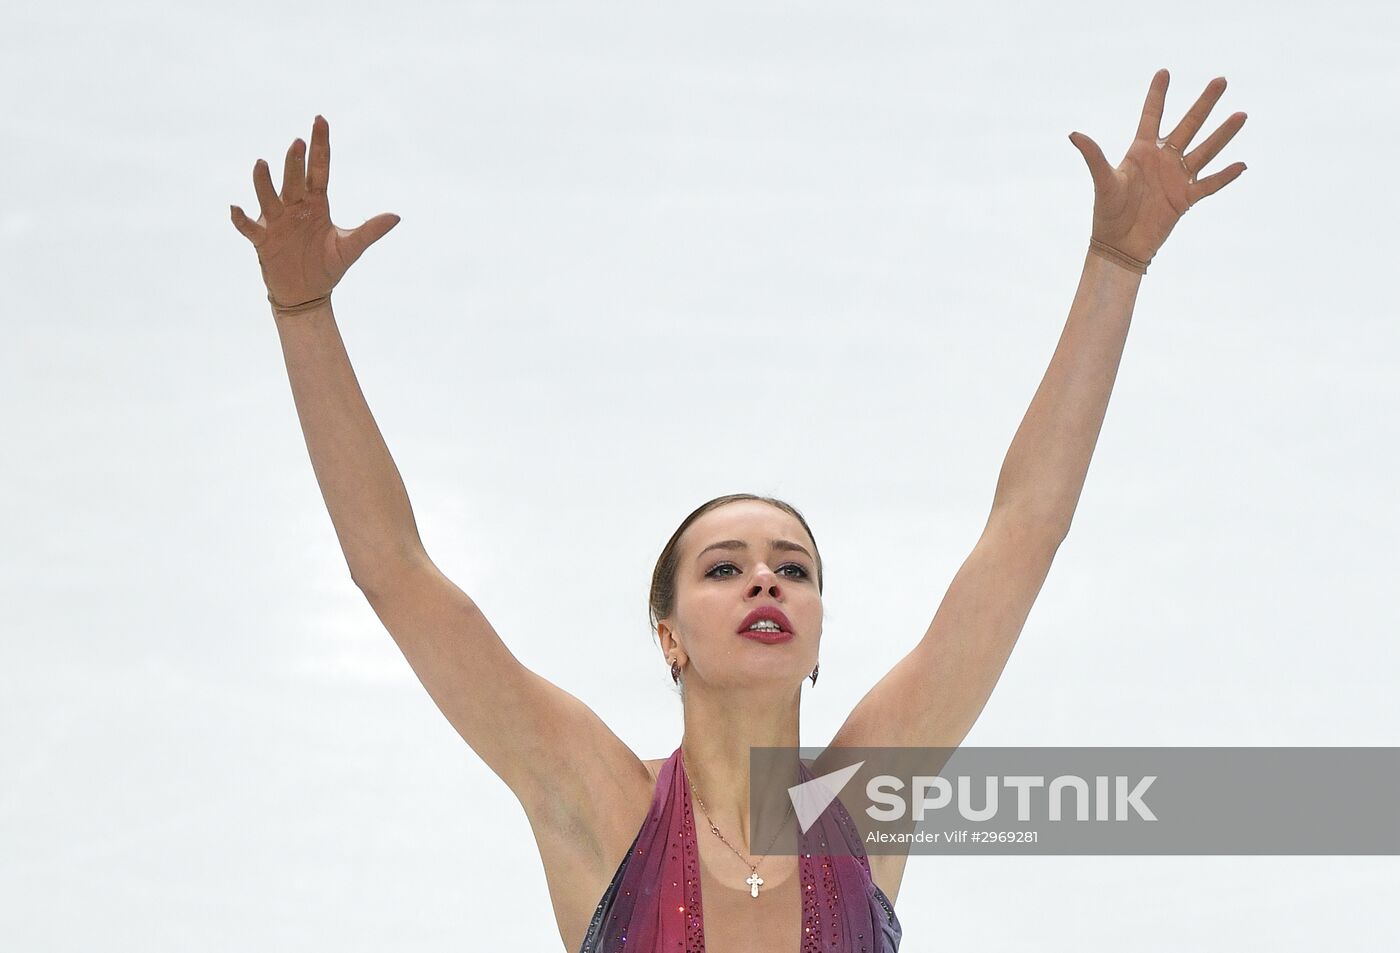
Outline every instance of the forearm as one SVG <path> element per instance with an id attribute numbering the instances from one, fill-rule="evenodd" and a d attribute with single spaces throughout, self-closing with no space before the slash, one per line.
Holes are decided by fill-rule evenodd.
<path id="1" fill-rule="evenodd" d="M 1009 449 L 1000 473 L 993 505 L 993 514 L 1014 514 L 1062 536 L 1068 531 L 1099 434 L 1120 362 L 1142 276 L 1091 253 L 1086 253 L 1083 273 L 1063 331 L 1048 368 Z"/>
<path id="2" fill-rule="evenodd" d="M 362 588 L 424 553 L 405 487 L 359 386 L 329 303 L 312 312 L 275 317 L 297 412 L 314 471 L 353 579 Z"/>

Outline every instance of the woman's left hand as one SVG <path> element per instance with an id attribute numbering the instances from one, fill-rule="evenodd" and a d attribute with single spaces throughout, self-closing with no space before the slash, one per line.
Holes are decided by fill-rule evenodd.
<path id="1" fill-rule="evenodd" d="M 1186 115 L 1164 140 L 1159 135 L 1169 72 L 1163 68 L 1153 76 L 1135 139 L 1117 169 L 1109 165 L 1097 144 L 1086 135 L 1074 131 L 1069 138 L 1087 162 L 1095 186 L 1092 237 L 1142 261 L 1150 261 L 1187 209 L 1204 197 L 1214 193 L 1239 176 L 1247 166 L 1241 161 L 1198 181 L 1195 176 L 1233 137 L 1247 120 L 1245 112 L 1236 112 L 1190 153 L 1184 153 L 1226 87 L 1224 76 L 1213 79 Z"/>

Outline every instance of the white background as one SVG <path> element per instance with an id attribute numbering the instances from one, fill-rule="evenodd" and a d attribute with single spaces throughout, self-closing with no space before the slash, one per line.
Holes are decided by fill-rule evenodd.
<path id="1" fill-rule="evenodd" d="M 267 158 L 279 187 L 284 150 L 322 112 L 332 127 L 332 217 L 345 227 L 387 210 L 404 218 L 336 288 L 336 313 L 360 382 L 406 481 L 428 552 L 482 606 L 522 662 L 585 700 L 644 759 L 669 756 L 680 739 L 680 707 L 646 622 L 646 587 L 659 549 L 683 516 L 707 498 L 739 490 L 780 495 L 809 517 L 825 559 L 827 614 L 819 686 L 806 689 L 802 743 L 823 745 L 864 692 L 915 643 L 983 524 L 1002 457 L 1047 363 L 1079 279 L 1090 222 L 1093 186 L 1068 132 L 1088 133 L 1116 163 L 1127 147 L 1154 70 L 1171 69 L 1164 133 L 1216 74 L 1231 82 L 1206 129 L 1242 108 L 1250 120 L 1207 172 L 1244 159 L 1250 170 L 1181 221 L 1145 277 L 1107 421 L 1074 524 L 1003 678 L 968 745 L 1396 745 L 1397 317 L 1395 298 L 1400 12 L 1388 2 L 1083 4 L 753 3 L 43 4 L 9 3 L 0 23 L 3 317 L 0 596 L 0 946 L 15 951 L 560 949 L 536 848 L 520 806 L 442 718 L 350 579 L 307 459 L 253 249 L 228 221 L 231 202 L 257 216 L 252 163 Z M 1383 950 L 1397 946 L 1394 857 L 913 858 L 897 901 L 908 950 Z"/>

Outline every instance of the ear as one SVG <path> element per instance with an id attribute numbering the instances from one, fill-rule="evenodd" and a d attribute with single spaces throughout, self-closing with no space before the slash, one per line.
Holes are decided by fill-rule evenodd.
<path id="1" fill-rule="evenodd" d="M 664 657 L 668 663 L 674 658 L 683 665 L 687 659 L 686 653 L 676 634 L 668 622 L 662 620 L 658 625 L 658 637 Z"/>

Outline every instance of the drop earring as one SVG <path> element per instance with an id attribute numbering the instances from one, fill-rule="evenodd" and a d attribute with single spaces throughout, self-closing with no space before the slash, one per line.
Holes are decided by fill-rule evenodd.
<path id="1" fill-rule="evenodd" d="M 673 657 L 671 660 L 671 675 L 675 683 L 679 684 L 680 667 L 678 661 Z"/>
<path id="2" fill-rule="evenodd" d="M 814 687 L 817 680 L 819 668 L 819 661 L 816 666 L 811 673 L 809 677 Z"/>

